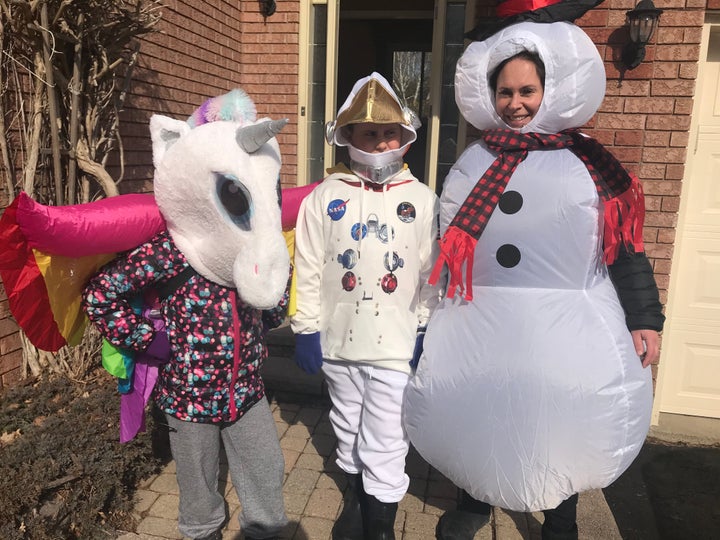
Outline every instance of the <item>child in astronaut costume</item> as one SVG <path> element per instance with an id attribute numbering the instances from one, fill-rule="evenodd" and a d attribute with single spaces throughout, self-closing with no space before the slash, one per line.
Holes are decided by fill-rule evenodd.
<path id="1" fill-rule="evenodd" d="M 642 446 L 649 427 L 652 401 L 652 374 L 643 361 L 643 345 L 654 358 L 664 318 L 652 272 L 642 246 L 643 201 L 640 186 L 601 145 L 573 130 L 590 120 L 604 98 L 605 73 L 595 45 L 580 28 L 564 21 L 545 24 L 522 22 L 503 29 L 486 40 L 472 43 L 457 63 L 455 96 L 462 115 L 480 131 L 480 139 L 468 147 L 447 176 L 441 198 L 441 265 L 446 262 L 451 273 L 447 295 L 431 317 L 418 369 L 406 391 L 405 425 L 414 446 L 425 459 L 465 491 L 461 506 L 440 518 L 438 539 L 470 540 L 489 517 L 491 504 L 516 511 L 547 511 L 542 533 L 544 539 L 577 539 L 575 512 L 578 492 L 608 486 L 630 465 Z M 544 65 L 542 101 L 529 122 L 511 129 L 497 111 L 492 74 L 502 62 L 526 50 L 537 55 Z M 470 227 L 481 223 L 469 209 L 488 213 L 479 233 Z M 454 255 L 467 252 L 464 262 Z"/>
<path id="2" fill-rule="evenodd" d="M 337 464 L 347 475 L 350 486 L 344 508 L 333 529 L 333 538 L 393 538 L 393 526 L 398 503 L 407 491 L 409 479 L 404 470 L 409 443 L 401 424 L 402 396 L 410 374 L 410 363 L 416 342 L 439 298 L 440 287 L 429 286 L 426 281 L 437 255 L 438 223 L 438 196 L 416 179 L 401 158 L 416 138 L 416 126 L 387 81 L 376 72 L 357 81 L 334 122 L 328 126 L 328 142 L 349 148 L 350 168 L 337 166 L 301 204 L 296 231 L 297 310 L 290 323 L 296 336 L 296 363 L 311 374 L 322 368 L 332 401 L 330 419 L 338 439 Z"/>

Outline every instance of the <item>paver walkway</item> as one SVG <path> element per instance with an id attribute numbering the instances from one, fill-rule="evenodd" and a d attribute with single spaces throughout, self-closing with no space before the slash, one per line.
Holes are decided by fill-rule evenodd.
<path id="1" fill-rule="evenodd" d="M 342 506 L 342 492 L 346 486 L 344 476 L 334 462 L 335 437 L 328 419 L 328 405 L 317 399 L 286 401 L 270 401 L 286 463 L 284 493 L 289 524 L 282 537 L 294 540 L 330 540 L 332 525 Z M 412 450 L 407 463 L 407 471 L 411 479 L 409 491 L 400 504 L 395 526 L 397 540 L 435 540 L 434 530 L 440 515 L 447 509 L 454 507 L 458 490 Z M 135 508 L 136 530 L 120 536 L 117 540 L 183 540 L 177 528 L 178 489 L 172 460 L 161 473 L 145 481 L 138 490 Z M 581 540 L 617 540 L 621 538 L 612 515 L 600 490 L 581 494 L 578 519 Z M 490 522 L 476 535 L 475 540 L 540 540 L 541 513 L 527 514 L 501 511 L 496 509 Z M 229 519 L 223 534 L 224 540 L 243 540 L 238 522 L 239 502 L 230 482 L 226 466 L 221 471 L 221 484 L 225 490 Z"/>

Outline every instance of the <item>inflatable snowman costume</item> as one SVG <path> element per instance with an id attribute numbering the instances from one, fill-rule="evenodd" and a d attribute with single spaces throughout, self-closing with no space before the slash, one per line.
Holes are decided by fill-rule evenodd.
<path id="1" fill-rule="evenodd" d="M 585 164 L 568 149 L 530 151 L 511 177 L 471 256 L 471 290 L 459 295 L 448 294 L 432 316 L 424 342 L 424 354 L 405 394 L 405 425 L 413 445 L 426 460 L 475 499 L 516 511 L 550 510 L 575 493 L 611 484 L 636 458 L 649 429 L 652 399 L 651 371 L 642 367 L 627 327 L 625 315 L 603 259 L 603 204 Z M 505 28 L 485 41 L 472 43 L 457 64 L 455 97 L 462 115 L 477 129 L 507 128 L 495 111 L 493 91 L 487 76 L 503 60 L 525 49 L 539 54 L 546 68 L 544 96 L 537 114 L 521 131 L 552 134 L 585 124 L 597 110 L 605 93 L 605 71 L 595 46 L 582 30 L 570 23 L 537 24 L 524 22 Z M 467 148 L 447 177 L 441 201 L 441 233 L 446 229 L 474 186 L 497 156 L 479 140 Z"/>

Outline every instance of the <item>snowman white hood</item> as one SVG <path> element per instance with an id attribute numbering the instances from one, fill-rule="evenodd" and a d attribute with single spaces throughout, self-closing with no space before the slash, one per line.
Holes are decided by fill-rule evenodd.
<path id="1" fill-rule="evenodd" d="M 489 82 L 489 75 L 505 59 L 524 50 L 537 53 L 545 65 L 545 80 L 543 100 L 535 117 L 519 131 L 523 132 L 556 133 L 565 129 L 582 126 L 594 115 L 601 103 L 605 93 L 606 77 L 603 64 L 596 47 L 582 29 L 570 23 L 564 22 L 545 24 L 524 22 L 507 27 L 484 41 L 472 42 L 458 61 L 455 79 L 456 102 L 463 117 L 477 129 L 509 128 L 495 111 L 495 97 Z"/>

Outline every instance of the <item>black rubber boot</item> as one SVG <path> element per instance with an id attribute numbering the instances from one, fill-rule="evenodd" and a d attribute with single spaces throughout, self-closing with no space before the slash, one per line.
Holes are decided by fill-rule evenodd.
<path id="1" fill-rule="evenodd" d="M 394 525 L 398 507 L 398 503 L 383 503 L 374 497 L 369 495 L 365 494 L 363 502 L 363 516 L 365 533 L 364 540 L 395 540 Z"/>
<path id="2" fill-rule="evenodd" d="M 555 509 L 543 511 L 545 518 L 541 531 L 541 536 L 542 540 L 578 540 L 578 530 L 576 521 L 577 511 L 578 495 L 574 494 L 563 502 Z"/>
<path id="3" fill-rule="evenodd" d="M 332 540 L 363 540 L 364 536 L 363 529 L 363 522 L 361 506 L 361 500 L 364 496 L 364 492 L 361 474 L 352 474 L 346 473 L 346 477 L 348 482 L 348 487 L 345 492 L 343 509 L 340 515 L 337 519 L 332 530 Z"/>
<path id="4" fill-rule="evenodd" d="M 463 490 L 460 504 L 456 510 L 451 510 L 444 513 L 441 517 L 436 528 L 436 536 L 437 540 L 472 540 L 476 534 L 489 520 L 492 507 L 486 503 L 474 499 Z"/>

